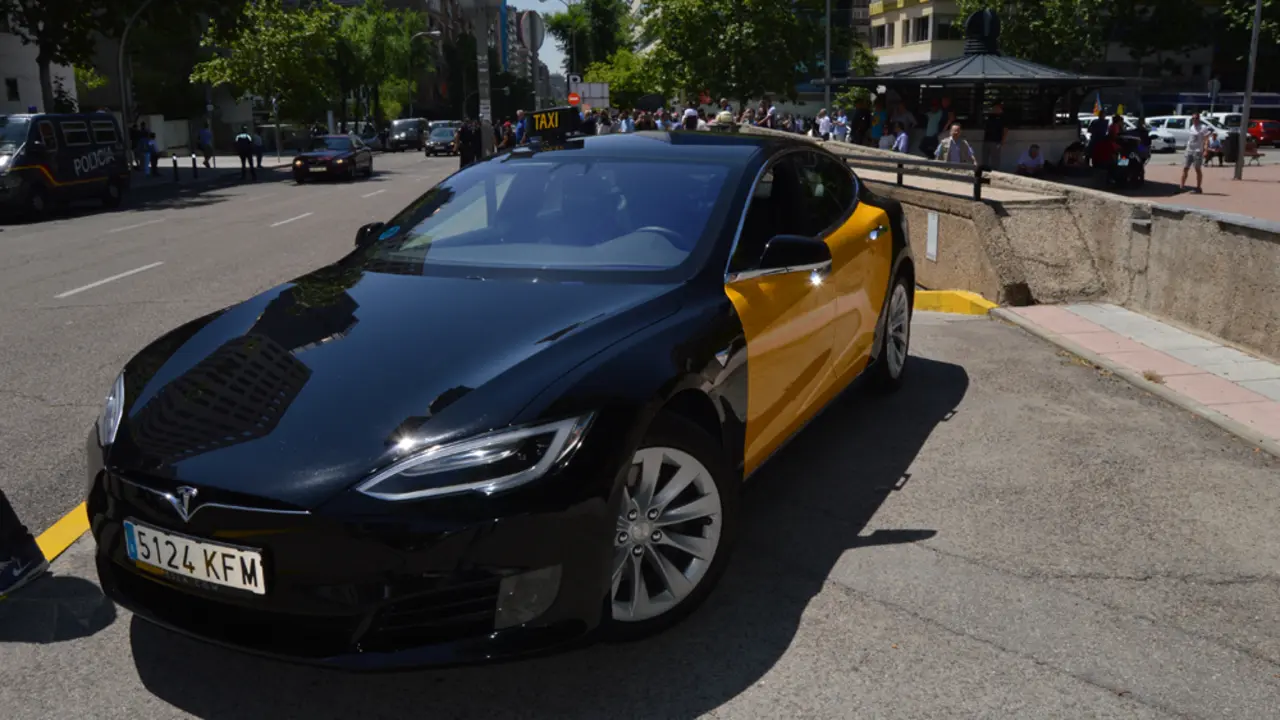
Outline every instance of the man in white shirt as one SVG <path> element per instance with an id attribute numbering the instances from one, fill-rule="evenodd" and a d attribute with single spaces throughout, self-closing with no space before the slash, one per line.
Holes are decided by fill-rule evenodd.
<path id="1" fill-rule="evenodd" d="M 1018 174 L 1034 177 L 1041 175 L 1044 169 L 1044 159 L 1037 144 L 1032 144 L 1021 156 L 1018 161 L 1017 170 Z"/>
<path id="2" fill-rule="evenodd" d="M 1199 112 L 1194 112 L 1191 117 L 1191 122 L 1188 128 L 1188 139 L 1185 151 L 1184 161 L 1179 190 L 1185 190 L 1189 171 L 1194 165 L 1196 176 L 1196 186 L 1193 192 L 1199 195 L 1202 191 L 1202 182 L 1203 176 L 1202 167 L 1209 145 L 1208 137 L 1214 133 L 1208 125 L 1203 123 Z"/>
<path id="3" fill-rule="evenodd" d="M 832 128 L 832 123 L 827 114 L 826 108 L 819 110 L 817 129 L 819 138 L 825 140 L 829 139 Z"/>

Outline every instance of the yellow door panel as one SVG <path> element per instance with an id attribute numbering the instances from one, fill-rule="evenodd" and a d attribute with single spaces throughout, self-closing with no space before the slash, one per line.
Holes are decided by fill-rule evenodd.
<path id="1" fill-rule="evenodd" d="M 839 391 L 867 366 L 873 345 L 875 328 L 887 290 L 888 261 L 880 259 L 891 257 L 892 250 L 887 213 L 882 209 L 862 202 L 844 223 L 825 239 L 833 254 L 833 272 L 829 280 L 837 300 L 837 315 L 833 347 L 833 378 Z"/>
<path id="2" fill-rule="evenodd" d="M 786 273 L 739 280 L 726 285 L 726 293 L 736 309 L 746 339 L 748 384 L 745 472 L 751 473 L 808 420 L 821 405 L 815 404 L 831 369 L 832 332 L 835 313 L 832 295 L 808 273 Z"/>

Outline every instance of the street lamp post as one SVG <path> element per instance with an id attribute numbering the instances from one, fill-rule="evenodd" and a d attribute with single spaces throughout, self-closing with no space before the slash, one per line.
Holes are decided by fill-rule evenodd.
<path id="1" fill-rule="evenodd" d="M 125 75 L 125 68 L 126 46 L 129 32 L 142 13 L 154 0 L 144 0 L 127 21 L 119 41 L 118 56 L 118 69 L 121 99 L 121 112 L 122 126 L 127 126 L 129 114 L 128 101 L 128 85 Z"/>
<path id="2" fill-rule="evenodd" d="M 825 13 L 825 42 L 824 65 L 824 108 L 830 109 L 831 104 L 830 91 L 831 79 L 831 35 L 832 13 L 832 5 L 831 0 L 826 0 Z"/>
<path id="3" fill-rule="evenodd" d="M 420 31 L 409 38 L 408 57 L 408 72 L 406 76 L 406 81 L 409 97 L 409 111 L 408 116 L 412 118 L 414 107 L 413 103 L 414 99 L 412 77 L 412 70 L 413 64 L 412 49 L 413 41 L 420 37 L 428 37 L 439 38 L 443 33 L 439 30 Z"/>
<path id="4" fill-rule="evenodd" d="M 1244 98 L 1237 148 L 1236 161 L 1234 171 L 1234 180 L 1242 180 L 1244 164 L 1244 153 L 1249 135 L 1248 131 L 1252 106 L 1252 99 L 1262 18 L 1263 0 L 1256 0 L 1249 61 L 1248 65 Z"/>

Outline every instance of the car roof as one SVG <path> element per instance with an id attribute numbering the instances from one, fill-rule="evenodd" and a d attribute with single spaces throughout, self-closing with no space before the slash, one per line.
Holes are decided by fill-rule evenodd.
<path id="1" fill-rule="evenodd" d="M 676 131 L 645 131 L 570 138 L 568 148 L 556 147 L 538 153 L 545 154 L 564 152 L 577 157 L 643 158 L 715 161 L 745 164 L 760 153 L 770 156 L 788 147 L 803 147 L 822 152 L 819 146 L 799 138 L 792 139 L 784 136 L 730 132 L 680 130 Z"/>

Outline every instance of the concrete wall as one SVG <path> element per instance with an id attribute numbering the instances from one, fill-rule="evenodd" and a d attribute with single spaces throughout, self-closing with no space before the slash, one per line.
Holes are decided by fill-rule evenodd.
<path id="1" fill-rule="evenodd" d="M 930 289 L 965 289 L 1005 306 L 1094 300 L 1119 304 L 1274 358 L 1280 358 L 1280 224 L 1151 204 L 1094 190 L 993 173 L 993 187 L 1043 193 L 1043 199 L 1001 202 L 996 191 L 982 202 L 960 194 L 968 189 L 958 182 L 955 195 L 870 183 L 874 190 L 905 203 L 920 285 Z M 926 258 L 929 214 L 938 215 L 937 260 Z M 882 154 L 877 150 L 827 143 L 844 154 Z"/>

